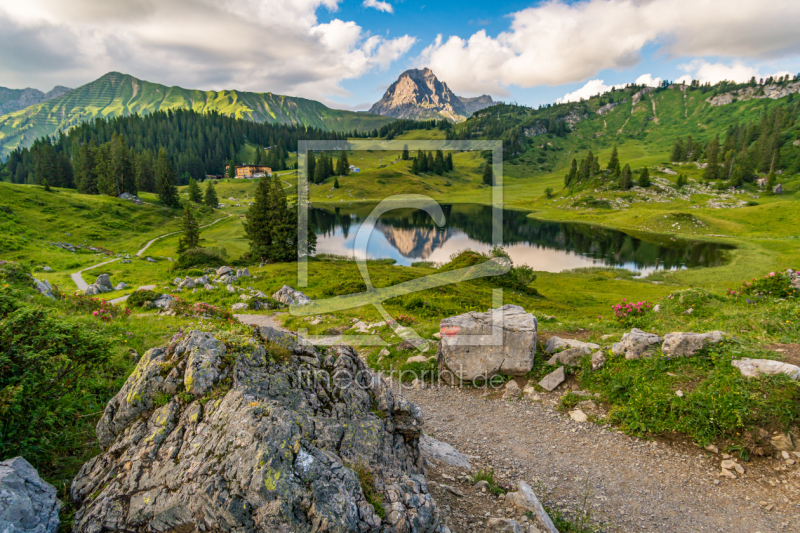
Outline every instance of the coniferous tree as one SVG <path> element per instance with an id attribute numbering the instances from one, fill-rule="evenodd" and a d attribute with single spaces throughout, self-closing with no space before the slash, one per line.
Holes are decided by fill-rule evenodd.
<path id="1" fill-rule="evenodd" d="M 207 183 L 204 195 L 203 203 L 207 206 L 213 208 L 217 208 L 219 202 L 215 188 L 212 180 L 208 180 Z"/>
<path id="2" fill-rule="evenodd" d="M 188 250 L 194 249 L 199 247 L 200 235 L 199 225 L 193 213 L 189 203 L 187 202 L 184 207 L 184 212 L 182 224 L 182 236 L 178 242 L 178 253 L 181 254 Z"/>
<path id="3" fill-rule="evenodd" d="M 402 160 L 408 160 L 409 158 L 409 151 L 407 145 L 404 145 L 404 147 L 402 153 Z"/>
<path id="4" fill-rule="evenodd" d="M 307 180 L 312 183 L 316 183 L 315 178 L 316 160 L 312 151 L 307 151 L 307 162 L 306 166 L 307 176 Z"/>
<path id="5" fill-rule="evenodd" d="M 620 164 L 618 154 L 617 146 L 614 145 L 610 158 L 607 169 L 609 173 L 613 176 L 618 176 L 620 172 Z"/>
<path id="6" fill-rule="evenodd" d="M 262 261 L 269 259 L 272 242 L 272 225 L 276 216 L 275 196 L 270 180 L 265 177 L 259 179 L 254 196 L 254 201 L 248 210 L 244 228 L 250 244 L 250 256 L 254 259 L 258 259 Z"/>
<path id="7" fill-rule="evenodd" d="M 573 158 L 568 174 L 565 177 L 565 187 L 568 187 L 575 183 L 578 177 L 578 164 L 576 158 Z"/>
<path id="8" fill-rule="evenodd" d="M 128 148 L 122 135 L 112 137 L 111 146 L 111 161 L 110 170 L 113 177 L 114 187 L 114 196 L 127 192 L 135 195 L 137 192 L 135 181 L 135 172 Z"/>
<path id="9" fill-rule="evenodd" d="M 156 178 L 158 186 L 158 193 L 160 201 L 166 206 L 171 207 L 179 207 L 180 204 L 177 189 L 175 185 L 175 177 L 174 170 L 167 156 L 166 151 L 162 149 L 159 152 L 156 164 Z"/>
<path id="10" fill-rule="evenodd" d="M 647 166 L 642 168 L 638 182 L 639 187 L 648 188 L 651 184 L 649 173 Z"/>
<path id="11" fill-rule="evenodd" d="M 335 176 L 334 181 L 333 189 L 338 189 L 340 186 L 338 180 L 338 176 Z"/>
<path id="12" fill-rule="evenodd" d="M 682 187 L 687 185 L 688 181 L 685 175 L 681 174 L 679 174 L 679 175 L 676 182 L 676 187 L 678 188 L 682 188 Z"/>
<path id="13" fill-rule="evenodd" d="M 719 158 L 719 139 L 718 137 L 709 143 L 706 149 L 707 164 L 703 176 L 707 180 L 712 180 L 720 177 Z"/>
<path id="14" fill-rule="evenodd" d="M 315 167 L 315 170 L 313 178 L 313 182 L 319 184 L 323 183 L 327 177 L 326 172 L 326 165 L 325 156 L 323 153 L 320 158 Z"/>
<path id="15" fill-rule="evenodd" d="M 75 179 L 79 192 L 86 194 L 98 194 L 94 156 L 95 154 L 95 144 L 93 141 L 89 143 L 85 143 L 81 146 L 75 159 Z"/>
<path id="16" fill-rule="evenodd" d="M 135 159 L 135 177 L 137 190 L 154 193 L 156 192 L 155 174 L 153 156 L 149 150 L 145 150 L 137 155 Z"/>
<path id="17" fill-rule="evenodd" d="M 493 185 L 493 171 L 491 163 L 487 162 L 484 166 L 483 174 L 482 178 L 482 182 L 484 185 L 491 186 Z"/>
<path id="18" fill-rule="evenodd" d="M 445 166 L 443 152 L 437 149 L 434 161 L 434 172 L 438 175 L 442 175 L 445 170 Z"/>
<path id="19" fill-rule="evenodd" d="M 232 179 L 237 177 L 236 176 L 236 166 L 234 161 L 230 160 L 228 164 L 227 175 L 227 177 Z"/>
<path id="20" fill-rule="evenodd" d="M 428 158 L 425 152 L 420 150 L 419 154 L 418 169 L 419 172 L 422 173 L 428 172 Z"/>
<path id="21" fill-rule="evenodd" d="M 677 138 L 673 146 L 672 152 L 670 157 L 670 161 L 675 162 L 680 162 L 684 160 L 684 156 L 685 144 L 681 138 Z"/>
<path id="22" fill-rule="evenodd" d="M 203 198 L 198 183 L 193 179 L 189 179 L 188 191 L 189 201 L 196 203 L 202 203 Z"/>
<path id="23" fill-rule="evenodd" d="M 447 156 L 445 160 L 446 166 L 446 171 L 453 171 L 454 169 L 453 157 L 452 152 L 448 152 Z"/>
<path id="24" fill-rule="evenodd" d="M 349 162 L 345 151 L 341 151 L 339 158 L 337 161 L 335 174 L 337 174 L 341 176 L 348 175 L 350 170 L 349 167 Z"/>
<path id="25" fill-rule="evenodd" d="M 622 190 L 627 190 L 631 188 L 633 184 L 632 181 L 632 174 L 631 169 L 629 164 L 626 164 L 622 170 L 619 180 L 619 185 Z"/>
<path id="26" fill-rule="evenodd" d="M 418 174 L 419 173 L 418 162 L 417 158 L 415 156 L 412 160 L 410 171 L 414 174 Z"/>
<path id="27" fill-rule="evenodd" d="M 426 166 L 427 172 L 434 172 L 435 168 L 434 157 L 432 152 L 428 152 L 427 155 L 427 159 Z"/>

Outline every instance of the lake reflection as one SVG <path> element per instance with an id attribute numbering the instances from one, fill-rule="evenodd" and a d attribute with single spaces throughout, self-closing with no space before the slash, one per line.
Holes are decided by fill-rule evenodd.
<path id="1" fill-rule="evenodd" d="M 634 237 L 622 232 L 584 224 L 546 222 L 528 218 L 524 212 L 503 210 L 503 245 L 515 264 L 525 264 L 536 270 L 552 272 L 591 266 L 614 266 L 640 271 L 644 274 L 661 269 L 674 269 L 722 264 L 725 260 L 724 251 L 733 248 L 726 245 L 695 242 L 658 236 Z M 492 207 L 470 204 L 441 205 L 447 220 L 443 228 L 437 227 L 425 211 L 404 209 L 391 211 L 383 215 L 373 229 L 366 252 L 368 258 L 392 258 L 405 267 L 417 261 L 447 262 L 451 255 L 467 248 L 483 252 L 491 250 L 492 232 Z M 318 253 L 354 256 L 355 234 L 374 206 L 360 206 L 352 208 L 335 208 L 315 207 L 309 209 L 309 221 L 316 227 Z"/>

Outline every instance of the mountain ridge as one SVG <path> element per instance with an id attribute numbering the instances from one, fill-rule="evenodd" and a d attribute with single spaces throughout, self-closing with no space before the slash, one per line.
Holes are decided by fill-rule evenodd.
<path id="1" fill-rule="evenodd" d="M 465 98 L 457 95 L 427 67 L 423 69 L 410 69 L 400 74 L 397 80 L 390 85 L 381 99 L 370 108 L 369 112 L 400 119 L 432 119 L 445 118 L 455 122 L 463 121 L 477 111 L 495 104 L 490 95 L 484 95 L 472 98 Z"/>
<path id="2" fill-rule="evenodd" d="M 215 111 L 238 118 L 261 122 L 304 125 L 330 131 L 364 131 L 379 128 L 394 119 L 368 113 L 332 109 L 315 100 L 268 93 L 258 93 L 234 90 L 208 91 L 161 85 L 118 72 L 109 72 L 101 77 L 58 97 L 0 116 L 0 158 L 18 147 L 30 146 L 37 137 L 52 135 L 88 120 L 179 108 L 205 112 Z"/>
<path id="3" fill-rule="evenodd" d="M 45 101 L 62 96 L 73 89 L 59 85 L 46 93 L 34 88 L 12 89 L 0 86 L 0 115 L 8 114 Z"/>

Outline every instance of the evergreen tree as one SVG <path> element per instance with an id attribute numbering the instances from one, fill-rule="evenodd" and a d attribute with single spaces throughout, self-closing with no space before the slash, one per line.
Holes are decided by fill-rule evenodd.
<path id="1" fill-rule="evenodd" d="M 200 188 L 198 184 L 194 179 L 190 179 L 189 182 L 188 191 L 189 201 L 196 203 L 202 203 L 203 200 L 202 195 Z"/>
<path id="2" fill-rule="evenodd" d="M 578 164 L 576 158 L 573 158 L 568 174 L 565 177 L 564 184 L 565 182 L 565 187 L 568 187 L 575 183 L 578 177 Z"/>
<path id="3" fill-rule="evenodd" d="M 409 158 L 409 151 L 407 145 L 404 145 L 404 147 L 402 153 L 402 160 L 408 160 Z"/>
<path id="4" fill-rule="evenodd" d="M 766 190 L 767 193 L 772 193 L 774 186 L 775 188 L 776 182 L 776 175 L 774 171 L 771 171 L 768 175 L 767 177 Z"/>
<path id="5" fill-rule="evenodd" d="M 736 166 L 733 171 L 729 184 L 731 187 L 738 188 L 742 187 L 744 185 L 744 181 L 742 177 L 741 168 L 738 166 Z"/>
<path id="6" fill-rule="evenodd" d="M 707 165 L 703 175 L 703 178 L 707 180 L 713 180 L 720 177 L 719 158 L 719 138 L 717 137 L 707 145 L 706 151 Z"/>
<path id="7" fill-rule="evenodd" d="M 272 242 L 272 226 L 276 217 L 275 194 L 270 180 L 265 177 L 258 180 L 253 204 L 249 207 L 244 227 L 250 246 L 250 256 L 254 259 L 258 259 L 262 261 L 269 259 Z"/>
<path id="8" fill-rule="evenodd" d="M 112 138 L 111 145 L 111 164 L 110 168 L 114 184 L 114 196 L 127 192 L 135 195 L 137 192 L 135 181 L 135 173 L 130 154 L 122 134 Z"/>
<path id="9" fill-rule="evenodd" d="M 309 151 L 307 157 L 306 172 L 307 170 L 307 180 L 312 183 L 316 183 L 315 179 L 316 160 L 312 151 Z"/>
<path id="10" fill-rule="evenodd" d="M 334 186 L 333 184 L 334 189 L 338 189 L 340 186 L 338 180 L 338 176 L 336 176 L 334 180 Z"/>
<path id="11" fill-rule="evenodd" d="M 483 174 L 482 179 L 482 183 L 485 185 L 492 186 L 494 179 L 492 165 L 491 163 L 487 162 L 484 166 Z"/>
<path id="12" fill-rule="evenodd" d="M 612 176 L 618 176 L 620 172 L 620 166 L 617 147 L 618 146 L 614 145 L 610 158 L 608 165 L 607 170 Z"/>
<path id="13" fill-rule="evenodd" d="M 642 168 L 638 182 L 639 187 L 648 188 L 651 184 L 649 173 L 647 166 Z"/>
<path id="14" fill-rule="evenodd" d="M 432 152 L 428 152 L 427 154 L 427 158 L 426 165 L 427 172 L 434 172 L 435 168 L 434 157 Z"/>
<path id="15" fill-rule="evenodd" d="M 207 206 L 213 208 L 217 208 L 219 202 L 215 188 L 212 180 L 208 180 L 207 183 L 204 195 L 203 203 Z"/>
<path id="16" fill-rule="evenodd" d="M 195 218 L 189 203 L 187 202 L 184 207 L 184 213 L 182 227 L 183 234 L 182 235 L 178 242 L 178 253 L 181 254 L 186 251 L 199 247 L 200 233 L 199 224 Z"/>
<path id="17" fill-rule="evenodd" d="M 684 160 L 684 148 L 685 146 L 683 141 L 681 138 L 677 138 L 673 146 L 672 152 L 670 157 L 670 161 L 675 162 L 680 162 Z"/>
<path id="18" fill-rule="evenodd" d="M 236 176 L 236 166 L 233 160 L 230 160 L 228 164 L 227 175 L 227 177 L 232 179 L 237 177 Z"/>
<path id="19" fill-rule="evenodd" d="M 45 178 L 43 181 L 43 185 L 44 191 L 49 192 L 51 192 L 51 189 L 48 180 Z"/>
<path id="20" fill-rule="evenodd" d="M 177 189 L 175 185 L 175 176 L 173 167 L 168 158 L 165 149 L 160 149 L 156 164 L 156 179 L 158 186 L 158 193 L 160 201 L 166 206 L 171 207 L 179 207 L 180 204 Z"/>
<path id="21" fill-rule="evenodd" d="M 82 144 L 75 160 L 75 179 L 79 192 L 86 194 L 98 194 L 94 156 L 96 144 L 93 142 Z"/>
<path id="22" fill-rule="evenodd" d="M 424 151 L 420 150 L 418 154 L 418 172 L 423 173 L 428 172 L 428 159 L 426 154 Z"/>
<path id="23" fill-rule="evenodd" d="M 313 182 L 319 184 L 323 183 L 327 177 L 326 172 L 326 165 L 325 156 L 323 153 L 320 158 L 315 167 L 315 171 L 314 175 Z"/>
<path id="24" fill-rule="evenodd" d="M 631 169 L 629 164 L 626 164 L 622 170 L 619 180 L 619 187 L 623 190 L 627 190 L 631 188 L 633 184 L 632 181 L 632 174 Z"/>
<path id="25" fill-rule="evenodd" d="M 349 167 L 349 163 L 346 152 L 342 150 L 338 159 L 337 162 L 335 174 L 337 174 L 341 176 L 348 175 L 350 170 Z"/>
<path id="26" fill-rule="evenodd" d="M 682 187 L 687 185 L 688 181 L 685 175 L 681 174 L 679 174 L 679 175 L 676 182 L 676 187 L 678 188 L 682 188 Z"/>
<path id="27" fill-rule="evenodd" d="M 448 153 L 445 160 L 446 166 L 446 171 L 453 171 L 454 169 L 453 157 L 452 152 L 448 152 Z"/>
<path id="28" fill-rule="evenodd" d="M 137 190 L 155 193 L 156 189 L 155 175 L 153 157 L 152 153 L 147 149 L 137 155 L 135 159 L 135 178 Z"/>
<path id="29" fill-rule="evenodd" d="M 414 174 L 418 174 L 419 173 L 418 162 L 417 158 L 415 156 L 412 160 L 410 171 Z"/>
<path id="30" fill-rule="evenodd" d="M 434 172 L 438 175 L 442 175 L 445 170 L 445 166 L 443 152 L 437 149 L 434 161 Z"/>

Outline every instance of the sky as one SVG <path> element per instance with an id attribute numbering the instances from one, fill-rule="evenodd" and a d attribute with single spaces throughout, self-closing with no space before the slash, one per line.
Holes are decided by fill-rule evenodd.
<path id="1" fill-rule="evenodd" d="M 205 90 L 234 89 L 308 97 L 340 109 L 367 110 L 405 69 L 428 67 L 459 96 L 490 94 L 494 99 L 531 106 L 578 99 L 632 82 L 656 85 L 665 80 L 713 82 L 800 74 L 800 0 L 567 0 L 492 2 L 465 0 L 27 0 L 0 0 L 0 86 L 15 88 L 33 87 L 46 91 L 57 85 L 78 87 L 114 70 L 153 82 Z"/>

